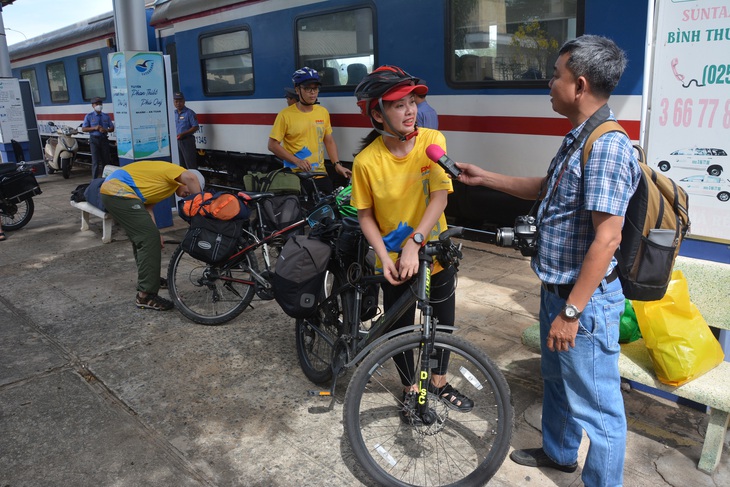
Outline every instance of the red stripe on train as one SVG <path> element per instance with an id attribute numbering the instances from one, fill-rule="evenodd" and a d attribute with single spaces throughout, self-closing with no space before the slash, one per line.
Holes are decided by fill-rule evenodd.
<path id="1" fill-rule="evenodd" d="M 563 136 L 569 132 L 571 127 L 567 119 L 561 118 L 533 117 L 470 116 L 446 115 L 439 115 L 439 128 L 443 131 L 524 135 Z M 198 119 L 201 124 L 216 125 L 255 125 L 272 126 L 277 114 L 269 113 L 209 113 L 207 114 L 198 114 Z M 358 114 L 331 114 L 331 122 L 334 128 L 371 128 L 368 118 Z M 632 140 L 639 140 L 640 122 L 636 120 L 621 120 L 620 122 Z M 83 120 L 85 114 L 38 114 L 38 120 L 55 120 L 59 118 L 67 120 Z"/>

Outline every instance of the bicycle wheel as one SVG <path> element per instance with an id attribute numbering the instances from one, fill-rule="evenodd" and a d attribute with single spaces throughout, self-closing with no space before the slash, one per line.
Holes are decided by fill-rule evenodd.
<path id="1" fill-rule="evenodd" d="M 250 281 L 254 279 L 248 269 L 257 267 L 250 252 L 245 255 L 243 260 L 237 265 L 225 271 L 221 271 L 218 267 L 207 264 L 192 257 L 179 245 L 172 255 L 168 270 L 168 281 L 169 293 L 177 309 L 189 319 L 197 323 L 207 325 L 221 325 L 233 319 L 244 311 L 253 299 L 255 290 L 253 285 L 223 279 L 220 277 Z"/>
<path id="2" fill-rule="evenodd" d="M 345 278 L 340 270 L 331 266 L 326 275 L 324 286 L 324 294 L 325 300 L 318 306 L 317 313 L 311 318 L 297 320 L 295 325 L 296 333 L 296 347 L 300 366 L 306 377 L 316 384 L 322 384 L 331 380 L 333 375 L 332 366 L 334 345 L 341 333 L 344 323 L 348 323 L 349 313 L 346 306 L 343 306 L 343 294 L 338 295 L 333 299 L 329 299 L 333 290 L 342 286 Z"/>
<path id="3" fill-rule="evenodd" d="M 448 485 L 471 486 L 483 485 L 494 475 L 504 460 L 508 451 L 514 422 L 514 416 L 509 387 L 502 373 L 484 353 L 460 338 L 447 334 L 437 334 L 435 342 L 435 354 L 451 351 L 447 377 L 449 383 L 473 400 L 475 404 L 472 410 L 466 413 L 453 410 L 435 395 L 428 393 L 429 410 L 436 415 L 430 425 L 418 420 L 409 424 L 401 417 L 403 388 L 392 357 L 412 349 L 418 366 L 422 350 L 420 334 L 410 333 L 389 340 L 372 352 L 360 365 L 351 380 L 345 397 L 344 410 L 345 434 L 354 455 L 367 474 L 380 485 L 395 485 L 439 486 Z"/>

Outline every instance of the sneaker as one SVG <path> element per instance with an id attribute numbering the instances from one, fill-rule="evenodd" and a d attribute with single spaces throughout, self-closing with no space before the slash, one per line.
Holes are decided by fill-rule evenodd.
<path id="1" fill-rule="evenodd" d="M 168 282 L 166 278 L 162 277 L 160 277 L 160 289 L 167 290 L 168 288 Z"/>
<path id="2" fill-rule="evenodd" d="M 408 425 L 422 424 L 422 420 L 418 417 L 416 409 L 417 405 L 418 391 L 403 392 L 403 398 L 401 402 L 401 407 L 400 414 L 402 422 Z"/>
<path id="3" fill-rule="evenodd" d="M 143 309 L 151 309 L 159 311 L 164 311 L 171 310 L 174 306 L 172 302 L 155 294 L 149 293 L 144 298 L 137 294 L 136 299 L 136 307 Z"/>
<path id="4" fill-rule="evenodd" d="M 579 467 L 577 462 L 567 465 L 563 465 L 556 462 L 549 458 L 542 448 L 536 448 L 532 449 L 514 450 L 510 455 L 511 460 L 518 464 L 531 467 L 543 467 L 555 469 L 563 472 L 572 473 Z"/>

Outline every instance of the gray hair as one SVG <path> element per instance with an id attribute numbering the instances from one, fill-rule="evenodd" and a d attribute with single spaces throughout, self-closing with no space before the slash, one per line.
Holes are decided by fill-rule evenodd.
<path id="1" fill-rule="evenodd" d="M 584 35 L 563 44 L 558 55 L 569 54 L 566 66 L 576 78 L 582 76 L 586 78 L 594 93 L 608 98 L 618 84 L 627 64 L 626 54 L 611 40 L 605 37 L 594 35 Z"/>

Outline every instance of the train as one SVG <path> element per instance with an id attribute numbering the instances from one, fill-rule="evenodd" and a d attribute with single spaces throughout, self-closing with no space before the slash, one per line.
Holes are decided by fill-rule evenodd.
<path id="1" fill-rule="evenodd" d="M 286 106 L 283 88 L 291 86 L 291 74 L 302 65 L 319 70 L 323 83 L 318 101 L 329 110 L 341 162 L 351 162 L 362 138 L 370 131 L 369 119 L 360 115 L 353 92 L 361 78 L 378 65 L 398 65 L 428 85 L 428 103 L 438 111 L 440 129 L 446 137 L 449 157 L 512 175 L 543 176 L 554 153 L 571 127 L 565 118 L 552 111 L 547 88 L 559 47 L 568 40 L 585 33 L 609 36 L 627 53 L 629 64 L 609 103 L 633 141 L 640 139 L 645 60 L 651 1 L 614 0 L 609 7 L 600 0 L 421 0 L 414 2 L 407 0 L 158 0 L 146 5 L 150 49 L 170 56 L 172 90 L 184 92 L 188 106 L 197 112 L 200 128 L 195 136 L 202 169 L 234 186 L 241 183 L 244 173 L 272 168 L 280 164 L 267 149 L 268 136 L 277 113 Z M 78 126 L 90 108 L 89 101 L 98 95 L 111 103 L 107 55 L 116 51 L 112 12 L 9 47 L 13 76 L 30 80 L 41 134 L 51 136 L 50 123 Z M 515 217 L 528 211 L 532 203 L 482 188 L 467 187 L 456 183 L 446 213 L 452 222 L 474 228 L 511 225 Z"/>

